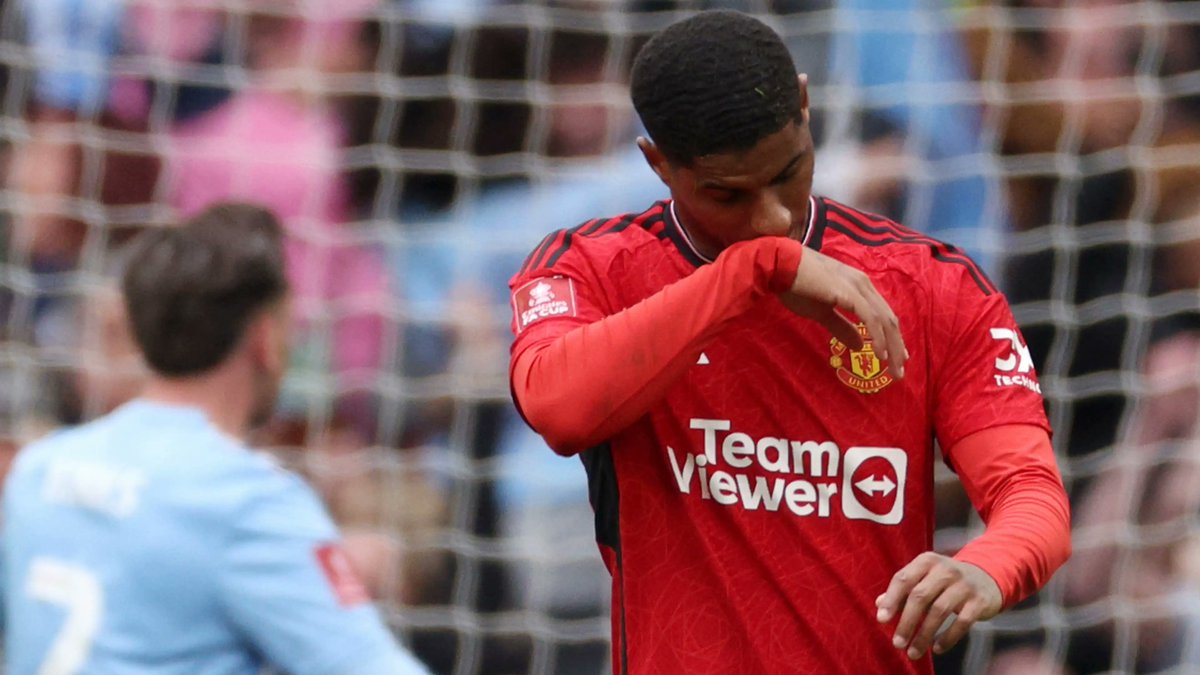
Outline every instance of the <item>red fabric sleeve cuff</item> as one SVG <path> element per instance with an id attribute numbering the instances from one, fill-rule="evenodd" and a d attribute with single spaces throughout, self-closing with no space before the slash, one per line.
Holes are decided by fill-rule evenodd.
<path id="1" fill-rule="evenodd" d="M 969 497 L 986 524 L 985 533 L 962 549 L 954 558 L 981 568 L 995 580 L 1000 589 L 1006 608 L 1039 590 L 1070 555 L 1070 517 L 1068 503 L 1047 431 L 1032 425 L 1005 425 L 974 433 L 962 439 L 946 453 L 956 468 Z"/>
<path id="2" fill-rule="evenodd" d="M 781 237 L 770 237 L 757 240 L 774 244 L 774 264 L 759 265 L 759 269 L 773 269 L 769 284 L 770 291 L 774 293 L 781 293 L 790 290 L 793 284 L 805 250 L 803 244 L 792 239 Z"/>

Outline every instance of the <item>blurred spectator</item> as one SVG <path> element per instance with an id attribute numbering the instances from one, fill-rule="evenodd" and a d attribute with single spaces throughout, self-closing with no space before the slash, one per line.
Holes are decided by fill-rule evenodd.
<path id="1" fill-rule="evenodd" d="M 1158 202 L 1155 206 L 1156 240 L 1160 247 L 1158 259 L 1159 279 L 1164 291 L 1200 288 L 1200 193 L 1195 188 L 1200 182 L 1200 165 L 1196 150 L 1200 143 L 1200 92 L 1178 85 L 1191 80 L 1200 70 L 1200 23 L 1174 26 L 1167 32 L 1162 65 L 1160 71 L 1168 95 L 1163 103 L 1161 131 L 1158 138 L 1152 174 L 1147 181 L 1157 193 Z"/>
<path id="2" fill-rule="evenodd" d="M 1130 422 L 1130 443 L 1121 445 L 1130 449 L 1145 448 L 1167 441 L 1195 438 L 1200 438 L 1200 373 L 1200 325 L 1193 325 L 1195 321 L 1184 322 L 1177 319 L 1181 324 L 1172 327 L 1169 333 L 1159 338 L 1146 355 L 1143 375 L 1141 400 Z"/>
<path id="3" fill-rule="evenodd" d="M 153 200 L 159 166 L 153 137 L 141 134 L 150 126 L 149 112 L 156 85 L 148 81 L 110 77 L 111 62 L 119 54 L 134 54 L 173 59 L 183 63 L 195 60 L 220 61 L 214 12 L 198 2 L 179 9 L 154 0 L 24 0 L 22 7 L 35 68 L 28 137 L 16 147 L 7 179 L 22 200 L 17 206 L 13 231 L 13 253 L 36 273 L 49 274 L 72 269 L 89 237 L 102 245 L 129 234 L 119 229 L 110 234 L 106 229 L 124 224 L 120 219 L 106 223 L 97 207 L 148 206 Z M 172 87 L 169 117 L 181 118 L 210 106 L 223 95 L 221 89 L 184 85 Z M 97 124 L 96 128 L 80 127 L 80 122 Z M 149 219 L 144 213 L 132 219 Z"/>
<path id="4" fill-rule="evenodd" d="M 1008 172 L 1005 180 L 1011 220 L 1017 232 L 1006 261 L 1004 284 L 1026 337 L 1050 399 L 1059 438 L 1071 439 L 1065 450 L 1073 457 L 1105 449 L 1116 440 L 1117 426 L 1130 405 L 1117 383 L 1118 373 L 1129 364 L 1130 338 L 1146 327 L 1140 318 L 1123 313 L 1116 304 L 1099 302 L 1134 289 L 1146 293 L 1153 248 L 1129 236 L 1140 223 L 1154 222 L 1154 210 L 1139 188 L 1148 177 L 1139 177 L 1128 162 L 1112 161 L 1117 148 L 1129 143 L 1150 147 L 1163 140 L 1143 121 L 1152 110 L 1152 100 L 1138 96 L 1135 77 L 1152 61 L 1142 58 L 1148 28 L 1134 12 L 1140 5 L 1122 0 L 1087 0 L 1079 4 L 1054 0 L 1024 0 L 1008 3 L 991 3 L 974 18 L 1008 14 L 1025 19 L 1040 17 L 1036 29 L 1012 28 L 1014 22 L 972 22 L 964 37 L 974 74 L 1003 93 L 989 99 L 988 117 L 997 121 L 1002 166 L 1026 166 L 1025 170 Z M 1104 383 L 1069 397 L 1052 383 L 1087 377 Z M 1032 245 L 1049 239 L 1063 240 L 1059 246 Z M 1072 307 L 1071 320 L 1054 307 Z M 1068 351 L 1054 345 L 1077 344 Z"/>
<path id="5" fill-rule="evenodd" d="M 101 249 L 121 239 L 92 205 L 150 204 L 155 198 L 160 151 L 165 153 L 168 201 L 186 216 L 224 198 L 249 198 L 274 209 L 289 227 L 288 271 L 296 291 L 297 314 L 308 336 L 299 352 L 310 369 L 335 372 L 332 388 L 343 394 L 341 401 L 365 432 L 373 426 L 371 403 L 365 394 L 383 362 L 384 323 L 390 298 L 383 262 L 375 252 L 355 243 L 346 223 L 353 216 L 341 158 L 345 129 L 325 95 L 331 75 L 368 69 L 370 55 L 359 37 L 374 0 L 304 5 L 304 17 L 228 15 L 220 2 L 206 0 L 179 5 L 158 0 L 39 0 L 25 5 L 32 50 L 38 62 L 30 140 L 18 149 L 9 172 L 16 191 L 27 198 L 15 222 L 13 250 L 49 283 L 61 282 L 58 274 L 73 269 L 88 238 Z M 204 67 L 243 57 L 226 53 L 221 38 L 227 23 L 248 20 L 253 38 L 245 56 L 254 72 L 251 85 L 237 90 L 211 83 L 218 70 Z M 106 129 L 173 131 L 168 144 L 159 135 L 130 136 L 145 149 L 135 153 L 107 150 L 81 135 L 75 121 L 98 120 Z M 110 78 L 107 73 L 114 58 L 135 53 L 167 79 Z M 45 300 L 35 312 L 40 321 Z"/>
<path id="6" fill-rule="evenodd" d="M 286 247 L 290 280 L 295 290 L 296 316 L 309 330 L 323 330 L 322 321 L 333 327 L 331 363 L 307 364 L 318 367 L 331 365 L 340 376 L 341 387 L 363 387 L 381 363 L 384 321 L 390 301 L 382 260 L 370 249 L 354 244 L 346 223 L 350 216 L 345 183 L 339 167 L 340 128 L 332 111 L 289 94 L 249 89 L 238 93 L 223 106 L 177 128 L 167 160 L 171 175 L 170 200 L 182 214 L 191 214 L 214 202 L 230 198 L 252 199 L 275 210 L 289 231 Z"/>
<path id="7" fill-rule="evenodd" d="M 283 220 L 289 236 L 286 245 L 289 277 L 294 290 L 295 313 L 304 333 L 298 351 L 303 371 L 336 374 L 331 387 L 341 395 L 341 411 L 352 418 L 364 434 L 374 430 L 370 399 L 365 396 L 384 361 L 385 328 L 391 302 L 386 272 L 378 252 L 355 242 L 349 223 L 353 215 L 341 158 L 346 129 L 326 96 L 332 76 L 367 69 L 369 54 L 360 38 L 364 15 L 375 1 L 321 4 L 314 13 L 300 17 L 258 17 L 250 58 L 253 81 L 216 108 L 178 125 L 173 131 L 166 161 L 170 178 L 167 190 L 171 204 L 185 216 L 225 199 L 249 199 L 269 207 Z"/>
<path id="8" fill-rule="evenodd" d="M 96 285 L 88 288 L 69 310 L 69 319 L 73 325 L 61 335 L 67 339 L 64 344 L 46 346 L 50 349 L 57 347 L 79 360 L 67 374 L 66 390 L 61 393 L 63 406 L 60 413 L 66 421 L 76 423 L 109 413 L 136 396 L 145 382 L 146 370 L 128 323 L 126 308 L 115 285 Z"/>
<path id="9" fill-rule="evenodd" d="M 964 249 L 986 268 L 991 269 L 1005 228 L 1002 191 L 985 152 L 979 88 L 967 67 L 961 36 L 953 24 L 952 7 L 943 0 L 840 0 L 834 3 L 837 21 L 830 78 L 834 91 L 850 100 L 826 102 L 837 107 L 829 123 L 829 146 L 821 148 L 822 169 L 818 174 L 832 197 L 851 199 L 928 234 Z M 857 136 L 848 116 L 859 116 Z"/>
<path id="10" fill-rule="evenodd" d="M 55 270 L 72 264 L 82 245 L 85 227 L 67 205 L 67 198 L 80 189 L 80 148 L 72 137 L 70 123 L 78 117 L 93 118 L 104 110 L 107 99 L 107 63 L 118 41 L 122 3 L 118 0 L 100 0 L 91 4 L 69 0 L 27 1 L 21 6 L 27 18 L 29 42 L 37 65 L 28 140 L 18 146 L 8 173 L 12 186 L 26 201 L 16 212 L 13 248 L 19 259 L 26 259 L 35 271 Z"/>
<path id="11" fill-rule="evenodd" d="M 1055 662 L 1052 657 L 1036 649 L 1028 648 L 1019 648 L 1006 651 L 993 659 L 988 668 L 985 675 L 1070 675 L 1071 671 L 1065 669 Z"/>
<path id="12" fill-rule="evenodd" d="M 1194 519 L 1200 512 L 1200 440 L 1195 423 L 1200 413 L 1200 331 L 1193 321 L 1156 342 L 1148 354 L 1142 383 L 1145 394 L 1134 413 L 1127 441 L 1121 443 L 1082 499 L 1076 513 L 1076 552 L 1067 570 L 1066 601 L 1083 616 L 1101 617 L 1089 622 L 1096 627 L 1073 636 L 1072 663 L 1080 672 L 1114 669 L 1152 672 L 1179 665 L 1200 666 L 1200 613 L 1195 602 L 1200 596 L 1200 559 L 1196 543 L 1200 538 Z M 1136 649 L 1117 649 L 1116 644 L 1123 635 L 1134 635 Z"/>

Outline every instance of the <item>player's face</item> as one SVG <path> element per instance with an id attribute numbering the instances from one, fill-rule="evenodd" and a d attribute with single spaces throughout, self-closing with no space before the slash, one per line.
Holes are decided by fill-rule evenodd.
<path id="1" fill-rule="evenodd" d="M 699 157 L 689 166 L 655 167 L 670 189 L 679 218 L 701 253 L 711 258 L 733 243 L 762 236 L 790 236 L 797 239 L 802 238 L 807 222 L 814 167 L 814 147 L 806 120 L 789 124 L 779 131 L 766 137 L 748 151 L 716 154 Z"/>

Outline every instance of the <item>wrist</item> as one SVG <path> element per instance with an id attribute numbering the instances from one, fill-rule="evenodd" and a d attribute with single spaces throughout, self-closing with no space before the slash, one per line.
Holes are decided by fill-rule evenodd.
<path id="1" fill-rule="evenodd" d="M 717 260 L 741 268 L 749 267 L 755 281 L 756 288 L 769 293 L 780 293 L 791 290 L 804 254 L 804 245 L 794 239 L 778 236 L 764 236 L 734 244 L 723 251 Z"/>
<path id="2" fill-rule="evenodd" d="M 996 570 L 990 570 L 988 563 L 977 559 L 969 554 L 965 556 L 961 555 L 968 550 L 966 548 L 952 558 L 956 561 L 971 568 L 977 582 L 991 588 L 996 602 L 995 610 L 998 611 L 1013 604 L 1017 600 L 1011 597 L 1011 590 L 1007 592 L 1000 582 L 1001 577 Z"/>

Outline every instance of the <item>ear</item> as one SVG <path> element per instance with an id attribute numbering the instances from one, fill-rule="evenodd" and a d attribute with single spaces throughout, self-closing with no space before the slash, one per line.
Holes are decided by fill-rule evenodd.
<path id="1" fill-rule="evenodd" d="M 808 125 L 810 118 L 810 114 L 808 90 L 808 76 L 805 72 L 798 75 L 803 121 Z"/>
<path id="2" fill-rule="evenodd" d="M 648 138 L 639 136 L 637 139 L 637 144 L 647 162 L 651 168 L 665 185 L 669 188 L 671 187 L 671 178 L 669 162 L 661 151 Z"/>
<path id="3" fill-rule="evenodd" d="M 247 338 L 250 355 L 257 367 L 265 367 L 270 358 L 270 330 L 267 312 L 260 311 L 253 320 L 248 330 Z"/>
<path id="4" fill-rule="evenodd" d="M 260 313 L 255 320 L 251 330 L 251 348 L 254 359 L 266 372 L 273 373 L 282 372 L 286 364 L 283 362 L 286 358 L 285 350 L 281 348 L 286 339 L 286 335 L 282 334 L 284 327 L 275 314 L 279 311 L 273 307 Z"/>

